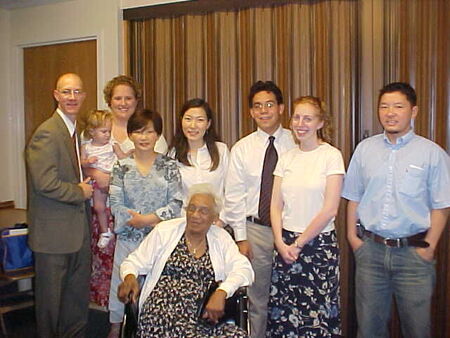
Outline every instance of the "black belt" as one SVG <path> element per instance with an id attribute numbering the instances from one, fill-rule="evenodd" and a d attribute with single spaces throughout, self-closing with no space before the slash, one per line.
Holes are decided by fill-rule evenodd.
<path id="1" fill-rule="evenodd" d="M 247 220 L 248 221 L 259 225 L 268 226 L 270 227 L 272 225 L 268 224 L 264 224 L 262 220 L 258 218 L 251 216 L 249 216 L 246 218 Z"/>
<path id="2" fill-rule="evenodd" d="M 408 237 L 398 238 L 385 238 L 367 230 L 361 225 L 360 228 L 362 235 L 372 239 L 376 242 L 383 244 L 389 247 L 394 247 L 399 248 L 408 246 L 425 248 L 429 247 L 429 243 L 424 240 L 427 233 L 427 231 L 422 232 Z"/>

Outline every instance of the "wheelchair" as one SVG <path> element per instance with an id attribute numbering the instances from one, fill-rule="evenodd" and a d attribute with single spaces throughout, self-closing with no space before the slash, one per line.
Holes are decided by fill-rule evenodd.
<path id="1" fill-rule="evenodd" d="M 225 305 L 225 315 L 221 318 L 221 322 L 232 323 L 244 330 L 250 335 L 250 326 L 248 312 L 248 304 L 247 287 L 240 287 L 233 295 L 233 296 L 227 299 Z M 139 298 L 136 303 L 130 303 L 125 304 L 125 311 L 121 329 L 120 338 L 133 338 L 137 336 L 138 317 L 139 309 L 138 310 Z M 145 279 L 145 276 L 139 276 L 138 280 L 141 288 Z"/>

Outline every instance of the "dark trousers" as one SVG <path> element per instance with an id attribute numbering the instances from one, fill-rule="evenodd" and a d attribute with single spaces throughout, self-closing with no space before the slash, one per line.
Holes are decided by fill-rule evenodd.
<path id="1" fill-rule="evenodd" d="M 89 295 L 89 284 L 91 269 L 91 259 L 89 231 L 86 231 L 82 246 L 79 251 L 67 254 L 51 254 L 35 252 L 35 287 L 36 315 L 38 334 L 40 338 L 67 337 L 84 337 L 86 329 L 88 317 Z"/>

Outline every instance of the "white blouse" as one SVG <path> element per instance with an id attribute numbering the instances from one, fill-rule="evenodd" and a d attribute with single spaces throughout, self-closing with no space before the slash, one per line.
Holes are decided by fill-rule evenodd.
<path id="1" fill-rule="evenodd" d="M 188 154 L 188 159 L 192 166 L 188 166 L 177 161 L 182 180 L 184 203 L 186 205 L 187 196 L 190 187 L 195 184 L 205 183 L 209 183 L 216 189 L 216 193 L 221 197 L 223 202 L 224 194 L 224 182 L 227 171 L 229 158 L 229 151 L 226 144 L 220 142 L 216 142 L 219 153 L 219 158 L 220 158 L 218 167 L 213 171 L 210 170 L 212 163 L 212 161 L 208 150 L 206 144 L 197 150 L 196 156 L 192 158 L 191 154 Z M 220 215 L 221 220 L 225 222 L 226 220 L 226 216 L 224 210 Z M 175 149 L 172 149 L 169 153 L 170 157 L 175 158 Z"/>

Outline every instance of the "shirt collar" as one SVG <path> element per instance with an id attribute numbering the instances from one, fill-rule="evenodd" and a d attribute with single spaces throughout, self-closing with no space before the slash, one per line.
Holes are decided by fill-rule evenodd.
<path id="1" fill-rule="evenodd" d="M 62 112 L 58 107 L 56 110 L 56 111 L 63 120 L 68 130 L 70 135 L 73 136 L 76 128 L 76 120 L 75 123 L 70 120 L 67 116 L 67 115 Z"/>
<path id="2" fill-rule="evenodd" d="M 383 136 L 385 143 L 392 147 L 400 147 L 406 145 L 415 135 L 415 134 L 413 129 L 409 129 L 411 130 L 406 134 L 402 136 L 396 140 L 396 144 L 392 144 L 388 137 L 387 136 L 385 131 L 383 134 Z"/>
<path id="3" fill-rule="evenodd" d="M 257 128 L 257 136 L 262 139 L 262 140 L 267 141 L 270 136 L 274 136 L 275 138 L 275 142 L 280 139 L 283 133 L 283 128 L 281 124 L 280 125 L 276 131 L 271 135 L 270 135 L 259 128 Z"/>

